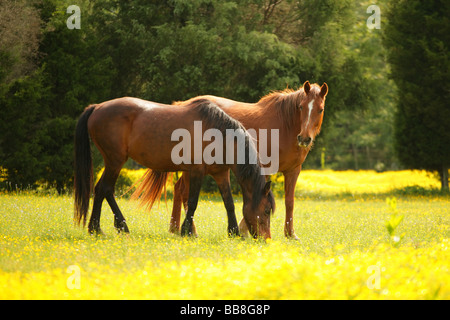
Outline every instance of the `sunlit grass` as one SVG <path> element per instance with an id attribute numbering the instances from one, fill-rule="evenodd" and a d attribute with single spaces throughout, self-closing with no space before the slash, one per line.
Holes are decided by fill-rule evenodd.
<path id="1" fill-rule="evenodd" d="M 398 247 L 393 246 L 385 224 L 392 216 L 392 209 L 386 202 L 384 187 L 379 187 L 380 196 L 372 192 L 370 197 L 356 197 L 324 198 L 297 195 L 294 216 L 295 228 L 299 241 L 284 239 L 284 205 L 282 197 L 277 199 L 277 211 L 271 222 L 272 240 L 267 243 L 253 240 L 229 239 L 226 234 L 226 213 L 220 197 L 202 195 L 195 217 L 199 238 L 185 239 L 168 232 L 172 201 L 162 202 L 149 213 L 139 207 L 137 203 L 123 198 L 117 199 L 130 227 L 131 235 L 118 235 L 113 226 L 113 216 L 106 202 L 103 206 L 101 226 L 106 236 L 94 237 L 73 224 L 73 202 L 71 197 L 34 195 L 26 192 L 0 195 L 0 299 L 293 299 L 450 299 L 450 253 L 449 249 L 450 229 L 449 197 L 397 197 L 396 212 L 404 217 L 394 232 L 402 237 Z M 325 189 L 327 179 L 346 180 L 348 185 L 337 190 L 347 194 L 362 184 L 353 176 L 346 178 L 341 174 L 327 171 L 322 178 L 314 172 L 320 191 Z M 79 290 L 75 285 L 72 265 L 79 270 Z M 240 197 L 235 197 L 238 220 L 242 217 Z M 373 172 L 364 178 L 375 182 L 379 174 Z M 300 183 L 309 179 L 306 172 L 302 172 Z M 353 187 L 347 181 L 354 181 Z"/>
<path id="2" fill-rule="evenodd" d="M 314 170 L 307 170 L 302 172 L 297 183 L 297 191 L 301 193 L 322 193 L 327 195 L 343 193 L 356 194 L 361 194 L 386 193 L 412 186 L 418 186 L 429 189 L 436 188 L 440 188 L 440 182 L 431 174 L 425 171 L 417 170 L 411 171 L 407 170 L 401 171 L 391 171 L 378 173 L 374 171 L 336 171 L 326 170 L 322 171 Z"/>

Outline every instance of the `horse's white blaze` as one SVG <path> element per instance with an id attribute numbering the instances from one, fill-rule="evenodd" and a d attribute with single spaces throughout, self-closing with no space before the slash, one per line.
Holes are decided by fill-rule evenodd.
<path id="1" fill-rule="evenodd" d="M 306 128 L 308 128 L 308 127 L 310 120 L 311 113 L 313 108 L 314 100 L 311 100 L 309 104 L 308 105 L 308 119 L 306 124 Z"/>

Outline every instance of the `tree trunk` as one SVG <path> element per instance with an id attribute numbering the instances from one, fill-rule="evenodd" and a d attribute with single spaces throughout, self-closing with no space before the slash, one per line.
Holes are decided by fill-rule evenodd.
<path id="1" fill-rule="evenodd" d="M 374 168 L 373 166 L 372 155 L 371 157 L 370 147 L 368 146 L 366 146 L 367 159 L 368 165 L 368 169 L 372 169 Z"/>
<path id="2" fill-rule="evenodd" d="M 355 170 L 359 170 L 358 157 L 357 148 L 355 144 L 353 142 L 352 144 L 352 150 L 354 158 L 354 162 Z"/>
<path id="3" fill-rule="evenodd" d="M 449 168 L 444 165 L 440 173 L 441 183 L 441 190 L 449 192 L 449 179 L 448 170 Z"/>

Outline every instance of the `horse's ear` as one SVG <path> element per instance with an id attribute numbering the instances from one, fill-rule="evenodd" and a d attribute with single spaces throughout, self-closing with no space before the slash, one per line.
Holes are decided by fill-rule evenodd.
<path id="1" fill-rule="evenodd" d="M 311 87 L 309 81 L 306 81 L 303 86 L 305 94 L 308 94 L 310 90 Z"/>
<path id="2" fill-rule="evenodd" d="M 264 187 L 264 195 L 267 196 L 269 194 L 271 183 L 270 179 L 269 181 L 267 181 Z"/>
<path id="3" fill-rule="evenodd" d="M 321 87 L 320 94 L 321 97 L 323 98 L 327 95 L 328 91 L 328 86 L 325 82 Z"/>

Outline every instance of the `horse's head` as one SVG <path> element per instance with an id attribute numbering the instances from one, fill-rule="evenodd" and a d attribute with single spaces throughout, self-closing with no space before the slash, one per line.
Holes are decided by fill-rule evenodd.
<path id="1" fill-rule="evenodd" d="M 320 88 L 317 84 L 310 85 L 309 81 L 306 81 L 303 86 L 304 96 L 300 103 L 300 109 L 301 127 L 300 132 L 297 137 L 299 147 L 306 148 L 311 146 L 316 136 L 320 131 L 323 119 L 325 103 L 325 98 L 328 92 L 328 87 L 325 82 Z"/>
<path id="2" fill-rule="evenodd" d="M 270 227 L 270 219 L 271 215 L 275 210 L 275 200 L 272 192 L 270 189 L 270 181 L 260 184 L 260 187 L 254 186 L 251 201 L 244 201 L 243 215 L 249 231 L 251 235 L 255 238 L 261 237 L 265 239 L 271 238 Z M 263 176 L 260 177 L 264 179 Z"/>

